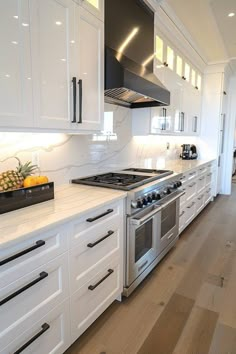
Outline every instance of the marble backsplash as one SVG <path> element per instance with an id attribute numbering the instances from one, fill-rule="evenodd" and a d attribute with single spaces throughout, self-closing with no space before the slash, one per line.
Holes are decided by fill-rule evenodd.
<path id="1" fill-rule="evenodd" d="M 115 137 L 87 135 L 77 135 L 34 133 L 6 133 L 0 132 L 0 172 L 16 167 L 17 161 L 11 157 L 16 156 L 24 162 L 33 159 L 34 162 L 39 162 L 41 173 L 49 176 L 50 180 L 54 181 L 57 185 L 66 183 L 72 178 L 114 170 L 130 166 L 134 166 L 144 159 L 147 167 L 149 159 L 153 158 L 157 159 L 159 168 L 164 168 L 166 161 L 179 158 L 182 143 L 192 143 L 197 145 L 197 137 L 161 136 L 159 135 L 132 137 L 132 129 L 131 110 L 113 105 L 106 105 L 104 110 L 113 112 L 114 122 L 113 130 L 116 135 Z M 167 143 L 169 143 L 169 149 L 167 149 Z"/>

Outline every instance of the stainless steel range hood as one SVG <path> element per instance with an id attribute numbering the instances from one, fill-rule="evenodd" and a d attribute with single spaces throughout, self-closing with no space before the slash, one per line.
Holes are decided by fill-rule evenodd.
<path id="1" fill-rule="evenodd" d="M 105 43 L 106 47 L 105 52 L 105 102 L 107 102 L 132 108 L 156 106 L 165 106 L 170 104 L 170 93 L 162 84 L 153 73 L 154 51 L 154 13 L 143 0 L 105 0 Z"/>
<path id="2" fill-rule="evenodd" d="M 148 71 L 145 67 L 138 64 L 124 56 L 120 57 L 119 53 L 110 48 L 106 47 L 105 54 L 105 102 L 119 105 L 131 108 L 138 108 L 156 106 L 165 106 L 170 104 L 170 93 L 162 84 L 152 72 Z"/>

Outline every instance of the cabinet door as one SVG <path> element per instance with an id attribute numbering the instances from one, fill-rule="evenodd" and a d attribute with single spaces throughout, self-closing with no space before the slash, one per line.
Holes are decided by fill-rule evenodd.
<path id="1" fill-rule="evenodd" d="M 172 130 L 172 111 L 171 106 L 167 106 L 169 107 L 155 107 L 151 108 L 151 133 L 154 134 L 170 134 Z"/>
<path id="2" fill-rule="evenodd" d="M 76 4 L 71 0 L 46 0 L 42 1 L 32 0 L 31 4 L 32 22 L 32 55 L 34 87 L 34 97 L 35 115 L 37 118 L 36 125 L 41 128 L 52 128 L 67 129 L 71 128 L 73 118 L 72 85 L 72 78 L 76 75 L 74 59 L 74 48 L 76 44 L 74 34 L 74 17 Z"/>
<path id="3" fill-rule="evenodd" d="M 186 109 L 188 110 L 188 133 L 191 135 L 197 135 L 200 133 L 201 113 L 201 92 L 197 89 L 194 87 L 189 87 L 188 94 L 188 105 Z"/>
<path id="4" fill-rule="evenodd" d="M 0 1 L 0 42 L 1 46 L 0 67 L 0 127 L 29 127 L 33 125 L 32 78 L 30 48 L 30 31 L 29 4 L 29 0 L 13 0 L 9 1 Z"/>
<path id="5" fill-rule="evenodd" d="M 78 129 L 89 130 L 100 130 L 101 128 L 102 120 L 104 112 L 104 86 L 103 82 L 104 76 L 104 42 L 103 38 L 104 28 L 104 24 L 87 11 L 80 7 L 76 9 L 77 13 L 76 30 L 76 35 L 79 39 L 78 47 L 76 45 L 76 58 L 78 58 L 80 76 L 79 77 L 79 114 L 78 123 L 79 121 Z"/>
<path id="6" fill-rule="evenodd" d="M 81 0 L 81 3 L 84 8 L 85 8 L 95 16 L 101 20 L 104 21 L 104 0 Z"/>

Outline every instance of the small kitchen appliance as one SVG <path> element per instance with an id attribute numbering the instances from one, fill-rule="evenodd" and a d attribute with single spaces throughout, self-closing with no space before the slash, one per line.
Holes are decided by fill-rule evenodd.
<path id="1" fill-rule="evenodd" d="M 197 159 L 198 156 L 196 146 L 192 144 L 185 144 L 181 145 L 182 148 L 182 152 L 180 156 L 183 160 L 186 160 Z"/>
<path id="2" fill-rule="evenodd" d="M 180 198 L 184 193 L 181 189 L 181 175 L 168 170 L 155 170 L 135 168 L 128 168 L 124 170 L 113 172 L 82 178 L 72 180 L 72 183 L 82 184 L 123 190 L 127 191 L 126 206 L 126 222 L 125 247 L 124 251 L 125 257 L 125 274 L 123 295 L 128 297 L 139 284 L 150 272 L 176 243 L 178 239 L 179 229 L 179 206 Z"/>

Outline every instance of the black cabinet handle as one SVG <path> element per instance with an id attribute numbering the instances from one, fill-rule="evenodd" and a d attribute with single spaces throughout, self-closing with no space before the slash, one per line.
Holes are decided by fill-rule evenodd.
<path id="1" fill-rule="evenodd" d="M 34 280 L 26 285 L 24 286 L 20 289 L 9 295 L 7 297 L 0 301 L 0 306 L 4 305 L 6 303 L 23 292 L 30 288 L 39 282 L 44 279 L 48 276 L 48 273 L 46 272 L 42 272 L 38 275 L 40 276 Z"/>
<path id="2" fill-rule="evenodd" d="M 96 288 L 111 275 L 114 271 L 113 269 L 108 269 L 108 274 L 106 275 L 99 281 L 94 285 L 91 285 L 87 288 L 92 291 Z"/>
<path id="3" fill-rule="evenodd" d="M 198 90 L 198 86 L 195 86 L 195 89 Z"/>
<path id="4" fill-rule="evenodd" d="M 115 210 L 111 209 L 108 209 L 107 211 L 95 217 L 86 219 L 87 222 L 93 222 L 100 218 L 102 218 L 102 217 L 107 215 L 113 212 Z"/>
<path id="5" fill-rule="evenodd" d="M 2 266 L 28 253 L 40 247 L 41 247 L 46 244 L 46 242 L 42 240 L 38 240 L 35 245 L 28 248 L 20 252 L 5 259 L 1 261 L 0 262 L 0 266 Z"/>
<path id="6" fill-rule="evenodd" d="M 182 79 L 185 80 L 186 80 L 185 76 L 182 76 Z"/>
<path id="7" fill-rule="evenodd" d="M 29 346 L 37 339 L 43 334 L 50 328 L 50 325 L 46 323 L 44 323 L 41 327 L 42 329 L 34 336 L 27 342 L 21 347 L 12 354 L 19 354 L 23 351 Z"/>
<path id="8" fill-rule="evenodd" d="M 77 96 L 76 89 L 76 77 L 74 77 L 72 78 L 73 90 L 73 118 L 71 122 L 74 123 L 76 123 L 76 100 Z"/>
<path id="9" fill-rule="evenodd" d="M 82 123 L 82 112 L 83 96 L 83 90 L 82 81 L 81 78 L 78 82 L 79 88 L 79 119 L 77 123 L 80 124 Z"/>
<path id="10" fill-rule="evenodd" d="M 105 236 L 93 243 L 91 243 L 87 244 L 87 247 L 92 248 L 98 244 L 103 241 L 107 238 L 113 234 L 115 234 L 113 233 L 115 232 L 110 230 Z"/>

